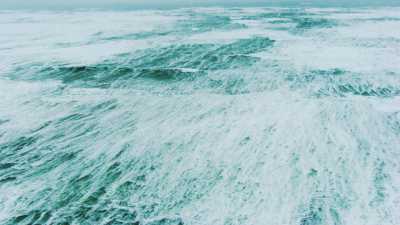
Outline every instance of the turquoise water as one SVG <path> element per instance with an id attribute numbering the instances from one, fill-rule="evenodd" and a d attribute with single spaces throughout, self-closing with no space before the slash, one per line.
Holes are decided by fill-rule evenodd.
<path id="1" fill-rule="evenodd" d="M 400 224 L 400 96 L 400 8 L 349 9 L 329 8 L 189 8 L 163 11 L 29 11 L 0 11 L 0 224 L 113 224 L 158 225 L 196 224 L 231 225 L 245 224 L 290 225 L 373 225 Z"/>

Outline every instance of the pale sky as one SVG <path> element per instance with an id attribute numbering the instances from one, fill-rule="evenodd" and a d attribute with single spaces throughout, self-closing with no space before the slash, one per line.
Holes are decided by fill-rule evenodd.
<path id="1" fill-rule="evenodd" d="M 0 0 L 0 9 L 14 9 L 18 8 L 37 9 L 49 9 L 56 8 L 60 9 L 65 8 L 111 8 L 115 7 L 123 9 L 124 8 L 134 8 L 153 7 L 157 8 L 178 7 L 201 6 L 205 6 L 216 5 L 220 6 L 245 5 L 262 5 L 269 6 L 273 5 L 292 6 L 305 6 L 309 5 L 322 6 L 370 6 L 381 5 L 383 6 L 400 5 L 400 0 Z"/>

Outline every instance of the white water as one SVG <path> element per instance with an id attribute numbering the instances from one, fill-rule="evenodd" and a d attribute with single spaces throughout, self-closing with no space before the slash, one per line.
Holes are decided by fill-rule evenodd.
<path id="1" fill-rule="evenodd" d="M 287 9 L 233 9 L 205 8 L 167 11 L 109 12 L 86 11 L 78 12 L 38 12 L 4 11 L 0 15 L 0 224 L 135 224 L 221 224 L 315 225 L 324 224 L 373 225 L 400 224 L 400 101 L 400 28 L 400 8 L 356 9 L 310 9 L 305 11 L 313 15 L 299 16 L 299 8 L 295 15 L 251 18 L 262 13 L 287 12 Z M 139 78 L 134 76 L 111 82 L 109 86 L 99 87 L 98 80 L 86 81 L 84 75 L 70 82 L 63 74 L 49 77 L 37 68 L 84 66 L 98 67 L 109 61 L 124 68 L 134 65 L 138 60 L 159 65 L 146 57 L 151 53 L 145 52 L 139 60 L 135 54 L 137 50 L 153 49 L 154 59 L 161 60 L 156 50 L 169 46 L 192 45 L 194 50 L 203 54 L 204 43 L 220 46 L 255 37 L 264 37 L 275 41 L 272 46 L 247 55 L 258 60 L 254 63 L 211 69 L 206 66 L 196 68 L 178 67 L 181 72 L 196 75 L 192 80 L 175 80 L 167 78 Z M 197 56 L 189 53 L 185 59 L 178 50 L 164 67 L 189 62 Z M 296 17 L 325 18 L 324 24 L 296 25 Z M 202 25 L 207 16 L 226 16 L 232 20 Z M 221 54 L 223 64 L 232 52 L 210 52 Z M 273 20 L 288 20 L 288 23 L 272 23 Z M 148 36 L 134 36 L 151 32 Z M 205 57 L 205 63 L 213 62 Z"/>

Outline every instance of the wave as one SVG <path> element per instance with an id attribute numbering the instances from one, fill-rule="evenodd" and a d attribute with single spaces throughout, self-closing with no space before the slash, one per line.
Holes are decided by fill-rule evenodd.
<path id="1" fill-rule="evenodd" d="M 198 8 L 160 11 L 116 12 L 81 11 L 73 12 L 10 12 L 1 14 L 0 65 L 0 223 L 10 225 L 46 224 L 57 225 L 77 224 L 196 225 L 280 224 L 285 225 L 377 225 L 400 224 L 398 212 L 399 186 L 400 106 L 399 102 L 400 88 L 398 57 L 398 9 L 320 9 L 246 8 Z"/>

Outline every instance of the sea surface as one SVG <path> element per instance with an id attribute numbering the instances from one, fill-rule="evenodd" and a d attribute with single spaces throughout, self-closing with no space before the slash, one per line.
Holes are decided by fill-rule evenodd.
<path id="1" fill-rule="evenodd" d="M 355 8 L 238 8 L 188 8 L 168 10 L 107 11 L 101 10 L 47 11 L 0 11 L 0 225 L 184 225 L 400 225 L 400 8 L 393 7 Z"/>

